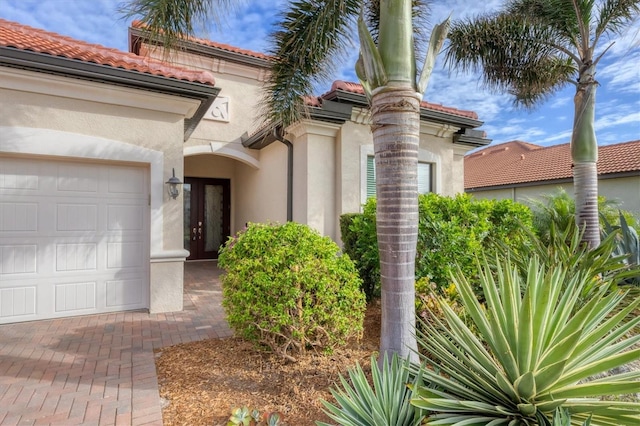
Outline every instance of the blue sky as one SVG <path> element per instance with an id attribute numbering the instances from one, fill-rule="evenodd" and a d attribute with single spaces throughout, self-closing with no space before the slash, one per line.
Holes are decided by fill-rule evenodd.
<path id="1" fill-rule="evenodd" d="M 457 108 L 476 111 L 485 124 L 482 128 L 494 144 L 514 140 L 520 140 L 542 145 L 549 145 L 569 142 L 573 115 L 573 85 L 562 91 L 531 112 L 513 109 L 509 96 L 487 92 L 482 88 L 477 75 L 452 72 L 443 68 L 441 56 L 426 93 L 425 100 Z M 597 79 L 601 84 L 597 92 L 596 131 L 600 145 L 640 139 L 640 20 L 617 39 L 598 67 Z M 82 40 L 127 51 L 127 29 L 130 22 L 122 17 L 117 9 L 122 0 L 0 0 L 0 17 Z M 269 30 L 277 14 L 288 2 L 281 0 L 245 0 L 217 25 L 204 30 L 199 36 L 247 49 L 264 52 L 267 48 Z M 468 0 L 441 1 L 432 1 L 430 24 L 439 22 L 452 12 L 455 19 L 499 9 L 502 0 L 486 0 L 481 2 Z M 332 80 L 356 81 L 353 71 L 358 46 L 354 43 L 352 51 L 342 64 L 338 65 Z M 318 95 L 330 87 L 331 80 L 318 88 Z M 599 43 L 601 48 L 607 47 L 612 40 Z"/>

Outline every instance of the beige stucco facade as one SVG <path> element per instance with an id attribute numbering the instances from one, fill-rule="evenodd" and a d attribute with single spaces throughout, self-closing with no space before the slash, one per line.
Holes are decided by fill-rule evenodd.
<path id="1" fill-rule="evenodd" d="M 182 310 L 182 280 L 183 264 L 186 253 L 182 246 L 182 231 L 173 224 L 183 221 L 182 201 L 170 199 L 163 184 L 171 175 L 174 167 L 177 175 L 182 176 L 183 154 L 184 118 L 193 114 L 200 103 L 194 100 L 145 91 L 29 71 L 0 67 L 0 158 L 41 159 L 80 162 L 90 164 L 124 164 L 143 168 L 148 177 L 148 244 L 143 248 L 148 262 L 149 291 L 147 305 L 151 312 Z"/>
<path id="2" fill-rule="evenodd" d="M 191 69 L 211 71 L 216 77 L 216 83 L 221 89 L 216 101 L 184 146 L 184 172 L 187 177 L 229 179 L 231 188 L 231 234 L 237 232 L 248 222 L 285 222 L 287 218 L 287 201 L 288 149 L 285 143 L 275 141 L 259 149 L 251 149 L 243 144 L 247 136 L 253 134 L 260 127 L 259 106 L 262 86 L 268 76 L 268 61 L 243 61 L 243 57 L 230 55 L 212 49 L 209 56 L 200 49 L 194 53 L 188 49 L 171 55 L 171 63 Z M 369 123 L 370 117 L 367 107 L 354 105 L 342 120 L 327 121 L 309 118 L 284 130 L 284 138 L 291 143 L 293 149 L 292 220 L 307 224 L 340 243 L 339 218 L 341 214 L 359 211 L 366 200 L 366 159 L 373 154 L 373 141 Z M 448 195 L 463 192 L 463 156 L 473 146 L 453 143 L 453 135 L 462 128 L 448 123 L 429 122 L 423 120 L 421 126 L 419 161 L 432 164 L 432 191 Z M 151 50 L 150 55 L 160 58 L 164 54 L 159 50 Z M 149 54 L 143 47 L 140 52 Z"/>
<path id="3" fill-rule="evenodd" d="M 319 97 L 317 104 L 310 105 L 310 117 L 275 134 L 265 134 L 259 119 L 259 101 L 271 65 L 264 55 L 201 45 L 197 50 L 186 49 L 169 57 L 169 68 L 211 72 L 216 85 L 160 75 L 151 75 L 128 68 L 110 67 L 75 59 L 9 49 L 0 58 L 0 164 L 8 164 L 13 171 L 0 171 L 0 193 L 13 197 L 9 203 L 0 203 L 0 214 L 11 214 L 9 234 L 0 222 L 0 250 L 7 267 L 0 269 L 0 278 L 11 273 L 13 281 L 4 287 L 0 323 L 143 308 L 155 313 L 181 310 L 183 298 L 183 268 L 185 260 L 194 258 L 195 241 L 208 232 L 206 219 L 194 216 L 194 209 L 211 208 L 211 198 L 197 205 L 195 187 L 221 186 L 213 211 L 225 232 L 208 254 L 195 259 L 216 258 L 219 245 L 250 222 L 283 222 L 290 220 L 307 224 L 340 243 L 339 216 L 360 210 L 367 193 L 367 158 L 374 155 L 369 113 L 364 95 L 332 88 L 331 99 Z M 421 111 L 419 161 L 430 165 L 431 191 L 451 195 L 463 191 L 463 155 L 470 149 L 488 142 L 481 136 L 465 132 L 481 124 L 474 115 L 443 107 L 435 112 Z M 83 223 L 74 225 L 73 219 L 62 221 L 69 229 L 56 229 L 55 219 L 48 221 L 51 232 L 37 224 L 33 231 L 35 243 L 21 244 L 20 238 L 30 235 L 15 212 L 26 206 L 35 212 L 43 202 L 54 216 L 63 210 Z M 38 285 L 58 297 L 54 310 L 39 316 L 28 308 L 16 313 L 15 307 L 37 290 Z M 102 310 L 92 308 L 93 291 L 100 285 L 92 277 L 102 271 L 108 275 Z M 176 200 L 168 194 L 166 182 L 173 174 L 186 184 Z M 55 194 L 29 192 L 38 180 L 48 180 Z M 100 204 L 99 191 L 83 193 L 89 186 L 103 189 L 107 197 L 119 192 L 110 202 Z M 146 52 L 143 45 L 132 43 L 138 54 L 164 59 L 160 51 Z M 123 230 L 120 241 L 107 240 L 110 230 Z M 32 164 L 34 172 L 21 173 L 16 164 Z M 125 228 L 133 223 L 139 229 L 136 241 Z M 43 257 L 50 274 L 38 279 Z M 127 281 L 134 262 L 143 271 Z M 81 228 L 91 221 L 103 223 L 105 232 L 95 227 Z M 144 300 L 128 305 L 127 299 L 141 294 Z M 29 252 L 30 262 L 24 262 L 15 255 Z M 47 282 L 60 271 L 65 280 Z M 110 219 L 112 210 L 120 212 L 117 220 Z M 70 170 L 68 178 L 59 174 L 59 170 Z M 92 195 L 93 206 L 82 200 Z M 55 170 L 55 176 L 45 176 L 46 170 Z M 65 191 L 54 189 L 64 181 Z M 90 220 L 79 216 L 92 211 Z M 122 173 L 137 177 L 135 183 Z M 138 282 L 133 290 L 126 283 Z"/>

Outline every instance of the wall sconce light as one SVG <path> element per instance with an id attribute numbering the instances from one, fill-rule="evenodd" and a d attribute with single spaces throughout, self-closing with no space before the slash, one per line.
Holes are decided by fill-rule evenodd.
<path id="1" fill-rule="evenodd" d="M 171 178 L 169 178 L 167 182 L 165 182 L 169 196 L 173 199 L 175 199 L 179 196 L 180 192 L 180 185 L 183 185 L 183 181 L 182 183 L 175 175 L 175 168 L 173 168 L 173 174 Z"/>

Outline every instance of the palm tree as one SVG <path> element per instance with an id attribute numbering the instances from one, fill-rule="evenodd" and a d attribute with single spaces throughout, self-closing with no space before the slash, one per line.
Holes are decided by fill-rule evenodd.
<path id="1" fill-rule="evenodd" d="M 418 161 L 420 101 L 425 90 L 437 55 L 446 37 L 449 21 L 435 26 L 426 52 L 424 65 L 418 79 L 414 41 L 413 20 L 421 9 L 419 0 L 297 0 L 291 2 L 277 24 L 273 37 L 273 67 L 263 100 L 263 116 L 269 125 L 285 128 L 304 117 L 304 97 L 312 94 L 313 84 L 329 76 L 337 55 L 344 54 L 351 44 L 350 31 L 356 22 L 360 43 L 360 57 L 356 65 L 356 72 L 370 102 L 376 169 L 377 201 L 377 228 L 381 267 L 382 321 L 380 359 L 391 359 L 393 353 L 417 362 L 417 345 L 415 335 L 415 263 L 418 223 L 417 165 Z M 202 15 L 202 7 L 186 9 L 194 3 L 211 5 L 211 0 L 130 0 L 136 15 L 141 15 L 152 36 L 169 36 L 168 27 L 177 36 L 191 33 L 193 29 L 192 19 Z"/>
<path id="2" fill-rule="evenodd" d="M 485 15 L 452 24 L 446 56 L 446 61 L 453 67 L 482 71 L 482 79 L 489 88 L 513 94 L 515 106 L 531 108 L 548 98 L 553 93 L 570 84 L 575 85 L 573 130 L 571 140 L 571 148 L 576 206 L 576 222 L 584 232 L 582 239 L 592 249 L 600 244 L 598 219 L 597 142 L 594 126 L 595 117 L 596 67 L 612 43 L 601 50 L 599 44 L 612 34 L 622 32 L 640 13 L 640 0 L 507 0 L 504 10 L 496 14 Z"/>

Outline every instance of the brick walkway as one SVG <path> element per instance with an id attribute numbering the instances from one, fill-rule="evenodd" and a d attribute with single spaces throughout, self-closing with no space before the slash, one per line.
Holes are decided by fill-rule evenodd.
<path id="1" fill-rule="evenodd" d="M 221 304 L 221 292 L 218 280 L 219 272 L 212 262 L 185 264 L 185 284 L 184 311 L 166 314 L 150 314 L 138 311 L 22 323 L 0 326 L 0 425 L 162 425 L 161 405 L 154 361 L 154 349 L 190 341 L 229 336 L 232 334 L 225 321 Z"/>

